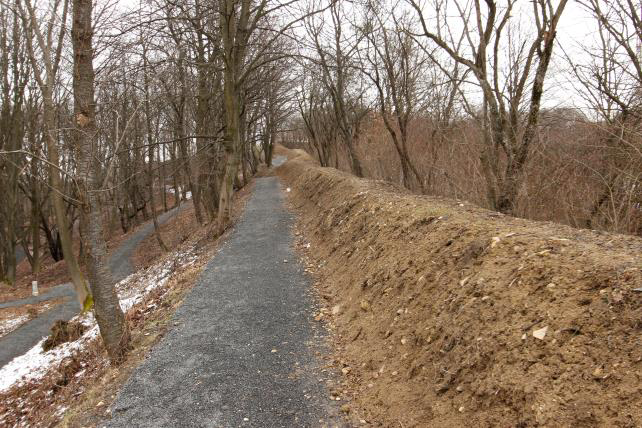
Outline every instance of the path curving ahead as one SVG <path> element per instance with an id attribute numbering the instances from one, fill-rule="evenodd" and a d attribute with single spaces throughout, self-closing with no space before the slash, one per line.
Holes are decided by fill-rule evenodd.
<path id="1" fill-rule="evenodd" d="M 136 370 L 120 392 L 111 410 L 112 419 L 104 423 L 110 427 L 234 427 L 243 426 L 266 427 L 342 426 L 337 409 L 338 403 L 330 401 L 328 392 L 324 390 L 325 375 L 318 369 L 321 363 L 315 354 L 327 352 L 324 346 L 324 331 L 313 319 L 314 299 L 310 294 L 310 281 L 292 248 L 292 216 L 285 208 L 281 189 L 277 177 L 257 178 L 253 193 L 239 222 L 217 254 L 209 263 L 173 318 L 173 327 Z"/>
<path id="2" fill-rule="evenodd" d="M 69 320 L 79 312 L 72 283 L 65 283 L 48 289 L 40 295 L 12 301 L 0 303 L 0 309 L 25 305 L 62 297 L 66 299 L 62 303 L 41 314 L 36 318 L 27 322 L 15 330 L 0 338 L 0 367 L 4 366 L 14 358 L 24 354 L 42 339 L 50 333 L 51 327 L 56 320 Z M 153 232 L 153 223 L 149 221 L 135 230 L 110 256 L 110 268 L 116 281 L 122 280 L 134 271 L 130 259 L 138 245 Z M 189 204 L 183 203 L 178 207 L 170 210 L 158 217 L 159 224 L 164 223 Z"/>
<path id="3" fill-rule="evenodd" d="M 135 250 L 142 241 L 152 234 L 154 230 L 153 221 L 149 221 L 142 225 L 115 249 L 110 255 L 109 266 L 115 281 L 120 281 L 134 272 L 134 268 L 131 262 L 131 258 Z M 189 203 L 182 203 L 181 205 L 162 214 L 157 219 L 159 225 L 163 224 L 189 205 Z"/>

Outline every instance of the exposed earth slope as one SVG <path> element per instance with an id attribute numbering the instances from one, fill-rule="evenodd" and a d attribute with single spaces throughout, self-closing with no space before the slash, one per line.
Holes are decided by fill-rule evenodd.
<path id="1" fill-rule="evenodd" d="M 290 160 L 276 171 L 292 189 L 290 201 L 300 216 L 299 226 L 310 265 L 315 265 L 319 290 L 328 308 L 320 314 L 335 329 L 338 348 L 336 360 L 348 377 L 355 408 L 371 422 L 384 426 L 642 426 L 642 293 L 634 290 L 642 286 L 642 239 L 512 218 L 459 201 L 410 194 L 387 183 L 359 179 L 331 168 L 320 168 L 304 151 L 280 149 Z"/>

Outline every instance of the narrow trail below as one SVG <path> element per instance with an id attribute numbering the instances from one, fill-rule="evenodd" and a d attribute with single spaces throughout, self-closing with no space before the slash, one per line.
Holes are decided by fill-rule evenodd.
<path id="1" fill-rule="evenodd" d="M 74 293 L 73 288 L 70 283 L 66 283 L 51 287 L 37 296 L 32 296 L 25 298 L 8 301 L 0 303 L 0 309 L 18 307 L 30 304 L 38 303 L 58 298 L 74 297 Z"/>
<path id="2" fill-rule="evenodd" d="M 320 355 L 326 353 L 324 329 L 312 319 L 316 309 L 309 279 L 292 248 L 292 216 L 284 206 L 283 195 L 277 177 L 257 178 L 253 193 L 239 222 L 217 254 L 209 263 L 196 284 L 174 316 L 173 327 L 132 375 L 119 394 L 111 410 L 112 419 L 104 423 L 111 427 L 150 427 L 169 426 L 196 427 L 293 427 L 343 425 L 338 414 L 338 404 L 330 400 L 325 384 L 333 382 L 333 376 L 322 371 Z"/>
<path id="3" fill-rule="evenodd" d="M 16 357 L 24 354 L 42 339 L 50 333 L 51 327 L 56 320 L 69 320 L 79 312 L 72 283 L 66 283 L 51 288 L 40 295 L 12 301 L 0 303 L 0 309 L 31 304 L 62 297 L 66 300 L 62 303 L 43 313 L 36 318 L 29 321 L 10 333 L 0 338 L 0 368 Z M 120 281 L 135 271 L 130 259 L 139 243 L 153 232 L 153 223 L 149 221 L 137 229 L 119 245 L 110 256 L 109 264 L 115 281 Z M 161 224 L 167 221 L 189 204 L 184 203 L 179 206 L 159 216 L 157 221 Z"/>
<path id="4" fill-rule="evenodd" d="M 138 228 L 110 254 L 109 266 L 115 281 L 120 281 L 133 273 L 135 269 L 131 262 L 131 258 L 139 244 L 154 232 L 153 220 L 150 220 Z M 157 220 L 160 226 L 176 215 L 182 210 L 190 205 L 191 202 L 181 204 L 177 207 L 169 210 L 158 216 Z"/>

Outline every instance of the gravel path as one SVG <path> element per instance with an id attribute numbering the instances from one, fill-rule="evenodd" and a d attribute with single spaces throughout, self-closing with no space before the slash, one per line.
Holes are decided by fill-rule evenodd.
<path id="1" fill-rule="evenodd" d="M 257 178 L 253 194 L 239 223 L 219 252 L 209 263 L 198 282 L 174 315 L 173 327 L 138 368 L 120 392 L 112 408 L 112 419 L 105 424 L 111 427 L 234 427 L 243 426 L 266 427 L 295 427 L 331 425 L 342 425 L 337 409 L 338 403 L 330 401 L 324 386 L 326 376 L 318 367 L 323 363 L 314 356 L 328 351 L 324 348 L 324 331 L 312 318 L 315 309 L 309 281 L 292 248 L 292 218 L 285 206 L 277 177 Z"/>
<path id="2" fill-rule="evenodd" d="M 26 298 L 0 303 L 0 309 L 22 306 L 28 304 L 32 304 L 62 297 L 74 297 L 74 291 L 69 282 L 64 284 L 58 285 L 50 288 L 38 296 L 33 296 Z"/>
<path id="3" fill-rule="evenodd" d="M 130 259 L 138 245 L 154 231 L 153 221 L 150 221 L 140 227 L 119 246 L 110 256 L 110 260 L 109 265 L 115 280 L 117 282 L 125 278 L 135 271 Z M 159 224 L 163 224 L 172 217 L 189 205 L 189 203 L 183 203 L 178 207 L 168 211 L 157 218 Z"/>
<path id="4" fill-rule="evenodd" d="M 4 366 L 14 358 L 24 354 L 43 338 L 49 334 L 52 324 L 57 320 L 69 320 L 78 313 L 78 305 L 75 298 L 75 293 L 71 283 L 66 283 L 51 288 L 40 295 L 8 302 L 0 303 L 0 309 L 25 305 L 61 297 L 66 297 L 64 302 L 43 313 L 38 317 L 25 323 L 17 329 L 0 338 L 0 367 Z M 130 262 L 130 258 L 138 244 L 153 232 L 153 223 L 150 221 L 139 228 L 118 247 L 110 257 L 110 267 L 116 281 L 120 281 L 133 272 L 133 267 Z M 183 203 L 177 208 L 171 210 L 159 216 L 158 221 L 162 224 L 189 204 Z"/>

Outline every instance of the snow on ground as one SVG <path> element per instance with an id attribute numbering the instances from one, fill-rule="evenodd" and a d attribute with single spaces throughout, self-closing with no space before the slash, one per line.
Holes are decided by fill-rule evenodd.
<path id="1" fill-rule="evenodd" d="M 166 186 L 166 190 L 168 193 L 175 194 L 175 190 L 174 188 L 170 186 Z M 192 195 L 192 193 L 191 191 L 187 191 L 185 195 L 187 200 L 191 199 Z M 179 193 L 181 193 L 181 189 L 179 186 Z"/>
<path id="2" fill-rule="evenodd" d="M 49 369 L 56 365 L 65 358 L 72 355 L 76 351 L 81 349 L 89 343 L 98 333 L 98 328 L 91 313 L 81 317 L 84 325 L 92 326 L 81 338 L 73 342 L 65 343 L 46 352 L 43 351 L 42 345 L 46 338 L 44 338 L 28 351 L 27 353 L 15 358 L 0 369 L 0 393 L 8 389 L 19 382 L 23 382 L 29 380 L 39 379 L 45 376 Z"/>
<path id="3" fill-rule="evenodd" d="M 60 363 L 64 358 L 68 357 L 81 350 L 99 335 L 99 330 L 92 312 L 73 317 L 72 321 L 79 321 L 88 327 L 85 333 L 76 341 L 64 343 L 44 353 L 42 347 L 45 337 L 25 354 L 15 358 L 0 369 L 0 394 L 17 384 L 40 379 L 46 375 L 48 371 Z M 120 300 L 121 307 L 125 312 L 142 301 L 149 292 L 166 284 L 171 275 L 177 267 L 189 265 L 197 261 L 193 248 L 183 252 L 176 252 L 162 261 L 146 269 L 133 274 L 122 280 L 116 285 Z"/>
<path id="4" fill-rule="evenodd" d="M 2 321 L 0 321 L 0 337 L 1 337 L 11 332 L 16 329 L 21 325 L 29 320 L 29 315 L 22 315 L 15 318 Z"/>
<path id="5" fill-rule="evenodd" d="M 19 315 L 14 318 L 10 319 L 0 320 L 0 338 L 8 334 L 22 326 L 25 323 L 31 320 L 31 316 L 26 314 L 24 315 Z M 39 314 L 46 311 L 50 309 L 52 305 L 51 303 L 45 303 L 37 307 L 37 313 Z"/>

